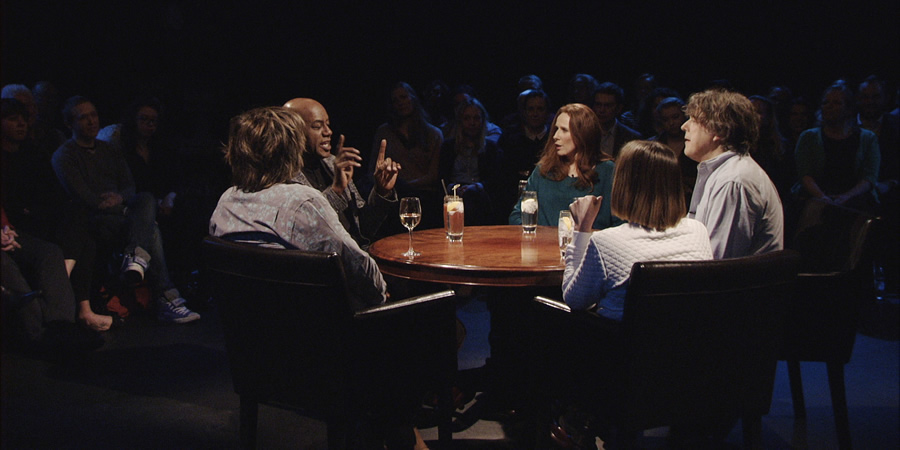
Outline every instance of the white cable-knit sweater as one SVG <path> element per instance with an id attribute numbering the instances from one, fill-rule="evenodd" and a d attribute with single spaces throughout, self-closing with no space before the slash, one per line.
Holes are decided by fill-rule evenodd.
<path id="1" fill-rule="evenodd" d="M 588 309 L 596 305 L 598 314 L 621 321 L 627 287 L 633 263 L 643 261 L 702 260 L 713 259 L 708 231 L 701 222 L 684 217 L 676 226 L 663 231 L 656 231 L 633 224 L 626 224 L 591 233 L 576 233 L 572 242 L 566 250 L 565 260 L 566 264 L 562 287 L 564 301 L 573 309 Z"/>

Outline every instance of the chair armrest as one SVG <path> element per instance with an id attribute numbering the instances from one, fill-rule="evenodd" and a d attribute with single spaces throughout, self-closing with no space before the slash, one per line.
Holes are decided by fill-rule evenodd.
<path id="1" fill-rule="evenodd" d="M 571 308 L 566 304 L 558 300 L 553 299 L 546 297 L 540 296 L 536 296 L 533 300 L 537 303 L 544 306 L 565 312 L 572 312 Z"/>
<path id="2" fill-rule="evenodd" d="M 439 292 L 413 297 L 397 301 L 390 301 L 383 304 L 363 309 L 354 314 L 354 319 L 359 320 L 375 320 L 379 318 L 384 317 L 403 312 L 427 308 L 436 302 L 449 301 L 455 297 L 455 293 L 452 289 Z"/>

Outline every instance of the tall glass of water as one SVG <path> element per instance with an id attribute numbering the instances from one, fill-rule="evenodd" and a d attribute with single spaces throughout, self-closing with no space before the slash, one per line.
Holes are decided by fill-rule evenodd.
<path id="1" fill-rule="evenodd" d="M 419 223 L 421 219 L 421 207 L 419 198 L 415 197 L 405 197 L 400 200 L 400 205 L 399 209 L 401 222 L 409 231 L 409 250 L 402 255 L 412 260 L 415 257 L 420 255 L 420 253 L 414 251 L 412 243 L 412 231 Z"/>
<path id="2" fill-rule="evenodd" d="M 536 191 L 524 191 L 521 200 L 521 217 L 523 228 L 523 233 L 532 234 L 536 232 L 537 221 L 538 203 L 537 195 Z"/>
<path id="3" fill-rule="evenodd" d="M 571 211 L 567 210 L 560 211 L 558 227 L 558 238 L 561 257 L 564 257 L 566 248 L 573 238 L 574 230 L 574 223 L 572 217 Z"/>

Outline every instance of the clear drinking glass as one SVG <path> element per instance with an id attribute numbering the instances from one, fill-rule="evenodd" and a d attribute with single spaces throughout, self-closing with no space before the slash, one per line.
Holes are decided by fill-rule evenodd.
<path id="1" fill-rule="evenodd" d="M 409 250 L 402 255 L 410 259 L 420 255 L 420 253 L 414 251 L 412 243 L 412 231 L 419 223 L 421 219 L 421 207 L 419 198 L 415 197 L 405 197 L 400 200 L 400 205 L 399 209 L 401 222 L 409 231 Z"/>
<path id="2" fill-rule="evenodd" d="M 536 191 L 525 191 L 522 193 L 521 204 L 521 217 L 524 233 L 532 234 L 536 232 L 537 221 L 538 203 L 537 195 Z"/>
<path id="3" fill-rule="evenodd" d="M 462 197 L 454 195 L 444 195 L 443 211 L 444 225 L 447 238 L 453 242 L 462 240 L 464 229 L 464 205 Z"/>
<path id="4" fill-rule="evenodd" d="M 561 257 L 564 257 L 566 248 L 573 238 L 574 228 L 574 223 L 572 217 L 571 211 L 567 210 L 562 210 L 559 215 L 558 232 L 558 238 Z"/>

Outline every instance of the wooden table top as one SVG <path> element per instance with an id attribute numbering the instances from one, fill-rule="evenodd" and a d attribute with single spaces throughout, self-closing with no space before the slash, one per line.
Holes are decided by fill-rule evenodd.
<path id="1" fill-rule="evenodd" d="M 520 225 L 491 226 L 465 227 L 463 239 L 460 243 L 446 240 L 444 228 L 431 229 L 413 232 L 413 248 L 422 254 L 411 261 L 402 255 L 408 248 L 408 233 L 399 234 L 379 240 L 369 247 L 369 252 L 384 274 L 416 280 L 467 285 L 496 286 L 561 286 L 564 264 L 560 257 L 556 227 L 538 226 L 535 235 L 525 235 Z"/>

